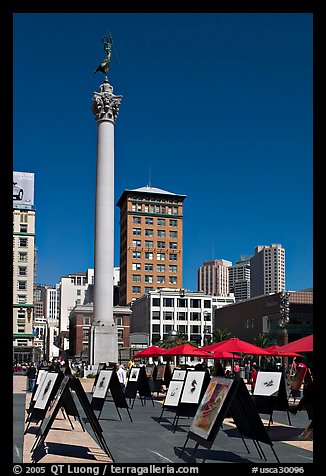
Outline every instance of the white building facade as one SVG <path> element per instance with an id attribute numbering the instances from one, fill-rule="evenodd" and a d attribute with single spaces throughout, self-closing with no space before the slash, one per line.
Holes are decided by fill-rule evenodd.
<path id="1" fill-rule="evenodd" d="M 132 303 L 131 331 L 131 335 L 145 334 L 149 334 L 149 343 L 156 345 L 161 341 L 167 338 L 171 332 L 175 330 L 179 334 L 183 334 L 186 339 L 195 343 L 199 346 L 207 345 L 212 339 L 212 296 L 207 295 L 202 292 L 195 292 L 176 289 L 169 289 L 165 288 L 154 291 L 151 291 Z"/>
<path id="2" fill-rule="evenodd" d="M 69 330 L 69 317 L 70 313 L 75 306 L 83 304 L 84 302 L 86 292 L 89 285 L 94 283 L 94 269 L 88 269 L 87 272 L 80 272 L 69 274 L 66 276 L 61 277 L 60 286 L 60 304 L 59 327 L 59 333 L 67 333 Z M 69 341 L 68 336 L 64 338 L 63 350 L 68 350 L 69 346 Z"/>
<path id="3" fill-rule="evenodd" d="M 34 360 L 33 309 L 33 291 L 35 268 L 35 211 L 33 206 L 14 202 L 13 207 L 13 360 L 20 362 L 28 362 Z M 33 176 L 35 174 L 28 174 Z"/>

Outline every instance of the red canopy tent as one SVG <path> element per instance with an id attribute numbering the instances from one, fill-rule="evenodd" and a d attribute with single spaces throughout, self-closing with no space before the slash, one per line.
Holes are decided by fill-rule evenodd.
<path id="1" fill-rule="evenodd" d="M 164 349 L 154 345 L 140 351 L 133 355 L 132 359 L 138 358 L 157 357 L 161 355 L 164 351 Z"/>
<path id="2" fill-rule="evenodd" d="M 228 341 L 228 340 L 229 339 L 218 342 L 215 342 L 211 344 L 201 347 L 202 350 L 209 351 L 209 352 L 213 351 L 220 345 Z"/>
<path id="3" fill-rule="evenodd" d="M 313 334 L 312 334 L 302 338 L 281 346 L 281 350 L 284 351 L 289 352 L 287 351 L 296 352 L 313 352 Z"/>
<path id="4" fill-rule="evenodd" d="M 240 359 L 242 358 L 241 355 L 237 355 L 230 352 L 224 351 L 219 351 L 217 347 L 217 349 L 213 351 L 211 351 L 210 356 L 211 359 L 229 359 L 227 360 L 234 359 Z"/>
<path id="5" fill-rule="evenodd" d="M 280 356 L 299 357 L 304 357 L 300 354 L 295 352 L 288 351 L 284 351 L 282 348 L 282 346 L 274 345 L 266 348 L 265 348 L 271 355 L 272 356 Z"/>
<path id="6" fill-rule="evenodd" d="M 260 347 L 241 340 L 237 338 L 231 338 L 227 340 L 217 343 L 216 350 L 221 351 L 225 351 L 233 353 L 243 353 L 251 355 L 263 355 L 267 356 L 272 354 Z M 207 350 L 207 345 L 206 348 Z"/>
<path id="7" fill-rule="evenodd" d="M 173 347 L 169 349 L 164 350 L 161 355 L 164 357 L 165 356 L 189 356 L 200 357 L 211 358 L 209 353 L 204 350 L 195 347 L 187 343 L 181 345 Z"/>

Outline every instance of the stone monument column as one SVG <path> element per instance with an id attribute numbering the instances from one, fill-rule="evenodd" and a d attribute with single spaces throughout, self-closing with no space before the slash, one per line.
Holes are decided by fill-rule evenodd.
<path id="1" fill-rule="evenodd" d="M 117 331 L 113 317 L 113 286 L 114 264 L 114 127 L 122 97 L 113 95 L 113 88 L 109 83 L 107 77 L 109 66 L 109 61 L 107 61 L 106 69 L 96 69 L 105 73 L 105 79 L 98 92 L 94 92 L 92 99 L 92 108 L 97 124 L 96 194 L 95 213 L 94 287 L 94 309 L 92 335 L 92 345 L 90 362 L 96 366 L 101 362 L 118 362 L 118 346 Z M 104 43 L 107 52 L 108 43 Z M 112 41 L 110 36 L 109 47 Z"/>

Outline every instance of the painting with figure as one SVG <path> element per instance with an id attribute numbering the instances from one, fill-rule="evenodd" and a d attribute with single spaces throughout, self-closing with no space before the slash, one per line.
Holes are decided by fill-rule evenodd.
<path id="1" fill-rule="evenodd" d="M 42 369 L 42 373 L 39 375 L 38 373 L 37 386 L 37 387 L 33 397 L 33 401 L 36 401 L 40 392 L 42 386 L 48 372 L 49 371 L 43 370 Z M 41 370 L 38 371 L 41 372 Z"/>
<path id="2" fill-rule="evenodd" d="M 192 371 L 187 373 L 183 390 L 181 398 L 181 403 L 198 403 L 200 397 L 201 391 L 205 376 L 205 372 L 199 371 Z"/>
<path id="3" fill-rule="evenodd" d="M 140 370 L 140 368 L 136 368 L 132 367 L 130 371 L 129 380 L 131 382 L 137 382 Z"/>
<path id="4" fill-rule="evenodd" d="M 270 372 L 258 371 L 256 382 L 253 394 L 261 396 L 277 396 L 279 390 L 282 374 L 281 372 Z"/>
<path id="5" fill-rule="evenodd" d="M 178 406 L 182 390 L 184 383 L 183 381 L 171 380 L 170 384 L 169 385 L 166 397 L 164 401 L 164 405 L 167 406 L 171 406 L 175 407 Z"/>
<path id="6" fill-rule="evenodd" d="M 189 430 L 201 437 L 208 439 L 215 422 L 219 414 L 229 390 L 234 380 L 221 377 L 212 377 L 203 397 Z"/>
<path id="7" fill-rule="evenodd" d="M 34 408 L 41 409 L 45 409 L 49 398 L 53 389 L 56 380 L 58 376 L 58 373 L 47 372 L 45 377 L 40 388 L 37 399 L 35 402 Z"/>
<path id="8" fill-rule="evenodd" d="M 172 380 L 184 380 L 186 375 L 186 370 L 184 370 L 174 369 L 172 377 Z"/>
<path id="9" fill-rule="evenodd" d="M 110 381 L 113 370 L 101 370 L 99 374 L 93 395 L 93 398 L 100 398 L 104 399 L 106 396 Z"/>

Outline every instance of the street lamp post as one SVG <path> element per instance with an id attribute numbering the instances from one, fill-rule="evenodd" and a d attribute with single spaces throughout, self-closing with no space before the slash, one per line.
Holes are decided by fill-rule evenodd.
<path id="1" fill-rule="evenodd" d="M 278 322 L 278 324 L 281 330 L 282 341 L 282 345 L 284 345 L 288 343 L 288 336 L 287 325 L 289 322 L 289 292 L 285 291 L 282 291 L 280 295 L 280 316 L 281 316 Z M 284 370 L 286 370 L 288 365 L 288 359 L 287 355 L 282 357 L 282 362 Z"/>

